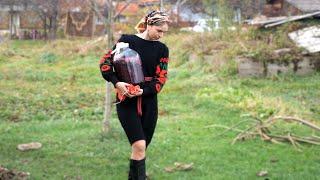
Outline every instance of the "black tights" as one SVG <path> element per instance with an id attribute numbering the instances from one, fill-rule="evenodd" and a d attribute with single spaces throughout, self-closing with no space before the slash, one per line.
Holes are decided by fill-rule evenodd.
<path id="1" fill-rule="evenodd" d="M 137 112 L 137 98 L 135 97 L 130 99 L 128 98 L 124 101 L 118 104 L 117 105 L 117 111 L 118 117 L 131 145 L 135 142 L 139 140 L 146 140 L 146 146 L 149 145 L 153 136 L 157 121 L 158 114 L 157 99 L 157 95 L 153 96 L 148 96 L 142 97 L 142 116 L 139 116 Z"/>

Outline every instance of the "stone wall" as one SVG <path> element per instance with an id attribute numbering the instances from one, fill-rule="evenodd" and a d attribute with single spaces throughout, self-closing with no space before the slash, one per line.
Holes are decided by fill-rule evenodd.
<path id="1" fill-rule="evenodd" d="M 250 58 L 242 57 L 237 57 L 236 60 L 238 64 L 238 75 L 241 77 L 261 77 L 265 76 L 266 72 L 265 71 L 265 66 L 263 62 L 261 61 L 257 61 Z"/>
<path id="2" fill-rule="evenodd" d="M 307 75 L 312 73 L 316 71 L 320 71 L 320 53 L 306 54 L 297 56 L 294 61 L 290 62 L 282 61 L 276 61 L 281 59 L 281 55 L 282 56 L 289 53 L 294 53 L 289 49 L 280 49 L 274 51 L 272 55 L 272 60 L 268 61 L 263 61 L 248 57 L 239 56 L 235 58 L 237 64 L 238 76 L 241 77 L 268 77 L 277 75 L 282 74 L 288 74 Z M 226 63 L 225 57 L 222 57 L 218 52 L 211 55 L 198 55 L 194 53 L 189 55 L 189 62 L 194 63 L 198 61 L 203 61 L 206 65 L 210 66 L 210 69 L 216 70 L 222 68 Z"/>
<path id="3" fill-rule="evenodd" d="M 300 60 L 296 62 L 285 62 L 287 63 L 281 62 L 264 62 L 256 60 L 251 58 L 245 57 L 238 57 L 236 58 L 238 70 L 238 75 L 241 77 L 255 77 L 272 76 L 276 75 L 281 74 L 293 73 L 299 75 L 307 75 L 320 70 L 320 54 L 315 54 L 317 55 L 302 56 L 304 57 Z"/>

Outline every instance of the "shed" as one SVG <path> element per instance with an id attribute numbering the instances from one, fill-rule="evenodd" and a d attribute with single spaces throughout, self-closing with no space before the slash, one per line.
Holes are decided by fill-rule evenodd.
<path id="1" fill-rule="evenodd" d="M 320 0 L 267 0 L 267 1 L 263 9 L 263 13 L 262 14 L 268 17 L 291 16 L 300 15 L 313 12 L 318 11 L 320 10 Z"/>

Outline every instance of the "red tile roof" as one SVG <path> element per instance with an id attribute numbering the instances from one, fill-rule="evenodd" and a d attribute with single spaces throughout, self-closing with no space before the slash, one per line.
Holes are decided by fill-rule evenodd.
<path id="1" fill-rule="evenodd" d="M 132 15 L 137 13 L 139 9 L 139 5 L 136 3 L 131 3 L 125 8 L 126 9 L 122 11 L 122 14 L 127 15 Z M 116 6 L 116 13 L 120 12 L 127 4 L 126 2 L 119 2 Z"/>

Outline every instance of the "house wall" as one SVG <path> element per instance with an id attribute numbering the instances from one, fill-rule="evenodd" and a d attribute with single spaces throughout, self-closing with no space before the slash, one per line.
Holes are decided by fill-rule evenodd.
<path id="1" fill-rule="evenodd" d="M 300 15 L 304 13 L 298 9 L 290 4 L 286 2 L 285 1 L 283 6 L 285 10 L 284 14 L 287 16 L 291 16 Z"/>
<path id="2" fill-rule="evenodd" d="M 9 30 L 10 18 L 9 13 L 5 12 L 0 12 L 0 30 Z"/>
<path id="3" fill-rule="evenodd" d="M 285 1 L 286 0 L 273 0 L 266 4 L 263 9 L 263 15 L 267 16 L 268 17 L 288 16 L 299 15 L 303 13 L 298 9 L 293 6 Z"/>
<path id="4" fill-rule="evenodd" d="M 105 26 L 103 25 L 96 25 L 94 35 L 99 36 L 105 35 L 106 34 L 105 30 Z"/>
<path id="5" fill-rule="evenodd" d="M 65 32 L 67 35 L 76 36 L 84 36 L 91 37 L 93 34 L 95 30 L 95 28 L 93 25 L 95 19 L 93 14 L 92 13 L 80 12 L 69 12 L 67 16 L 67 21 Z"/>

